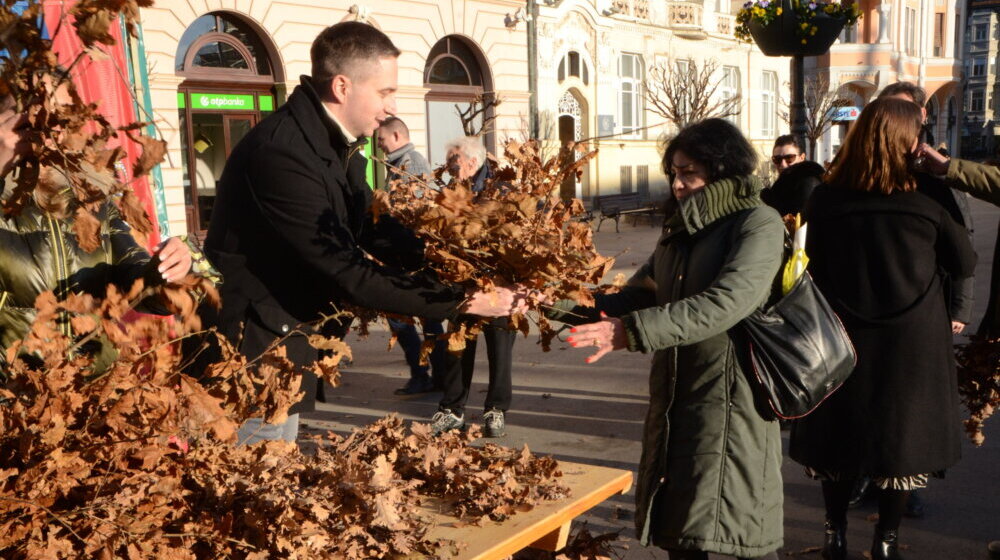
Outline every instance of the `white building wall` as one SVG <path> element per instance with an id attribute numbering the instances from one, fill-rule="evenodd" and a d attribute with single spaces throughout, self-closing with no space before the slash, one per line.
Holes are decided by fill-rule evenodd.
<path id="1" fill-rule="evenodd" d="M 485 54 L 497 93 L 503 100 L 495 127 L 498 139 L 521 135 L 528 112 L 527 46 L 526 27 L 523 22 L 507 27 L 505 17 L 523 6 L 523 0 L 425 0 L 418 2 L 403 0 L 370 0 L 360 5 L 348 0 L 300 0 L 296 2 L 281 2 L 266 0 L 201 0 L 158 2 L 154 7 L 141 9 L 141 15 L 155 119 L 168 144 L 168 158 L 162 167 L 170 231 L 175 234 L 186 231 L 181 147 L 176 89 L 184 79 L 175 74 L 175 56 L 179 40 L 187 27 L 200 16 L 217 11 L 233 13 L 257 23 L 276 46 L 286 78 L 283 89 L 289 93 L 298 85 L 300 75 L 310 74 L 309 49 L 314 38 L 325 27 L 356 16 L 351 10 L 364 9 L 368 21 L 388 34 L 402 53 L 399 59 L 399 91 L 397 96 L 399 115 L 410 125 L 412 138 L 418 149 L 427 154 L 428 124 L 426 114 L 424 71 L 427 55 L 438 40 L 448 35 L 460 35 L 476 45 Z"/>
<path id="2" fill-rule="evenodd" d="M 648 172 L 650 192 L 655 196 L 667 192 L 666 178 L 661 169 L 660 144 L 675 129 L 647 106 L 643 118 L 648 129 L 637 139 L 621 135 L 620 82 L 617 63 L 622 52 L 641 54 L 647 69 L 660 61 L 693 60 L 699 64 L 713 59 L 721 66 L 736 66 L 740 72 L 741 109 L 737 125 L 765 157 L 769 157 L 775 136 L 788 133 L 788 124 L 776 116 L 775 134 L 764 138 L 761 128 L 761 73 L 769 70 L 777 75 L 778 99 L 787 103 L 789 96 L 789 58 L 767 58 L 755 46 L 736 41 L 732 34 L 735 23 L 733 14 L 716 12 L 717 3 L 665 2 L 643 2 L 639 0 L 564 0 L 553 7 L 541 5 L 538 38 L 539 108 L 544 123 L 547 115 L 558 115 L 558 101 L 570 89 L 581 94 L 586 109 L 584 129 L 589 139 L 598 136 L 600 116 L 612 116 L 615 122 L 613 136 L 593 140 L 590 145 L 599 150 L 599 155 L 588 168 L 577 194 L 587 197 L 621 192 L 624 165 L 632 167 L 632 191 L 638 190 L 638 166 L 645 166 Z M 557 72 L 560 59 L 571 49 L 585 57 L 591 71 L 589 85 L 572 78 L 559 83 Z M 613 4 L 625 8 L 620 12 L 611 14 L 607 11 Z M 557 128 L 549 140 L 558 143 Z M 722 2 L 724 10 L 728 11 L 728 3 Z M 695 13 L 677 11 L 695 9 Z M 775 106 L 781 112 L 780 100 Z"/>

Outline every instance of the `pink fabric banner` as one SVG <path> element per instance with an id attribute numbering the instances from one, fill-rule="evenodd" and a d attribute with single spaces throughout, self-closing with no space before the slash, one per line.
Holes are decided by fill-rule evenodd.
<path id="1" fill-rule="evenodd" d="M 83 101 L 97 103 L 99 110 L 115 128 L 138 121 L 132 94 L 132 86 L 129 82 L 128 63 L 121 35 L 121 28 L 117 21 L 111 25 L 110 34 L 117 40 L 114 46 L 94 45 L 106 55 L 104 60 L 93 60 L 86 55 L 71 68 L 71 76 Z M 73 19 L 69 13 L 76 0 L 47 0 L 43 3 L 46 26 L 53 40 L 53 48 L 62 66 L 69 67 L 84 48 L 72 25 Z M 154 226 L 147 240 L 147 248 L 153 249 L 159 242 L 160 236 L 148 176 L 131 181 L 133 164 L 141 154 L 141 148 L 122 134 L 117 138 L 109 139 L 109 147 L 123 145 L 126 155 L 122 165 L 119 169 L 119 179 L 130 184 Z"/>

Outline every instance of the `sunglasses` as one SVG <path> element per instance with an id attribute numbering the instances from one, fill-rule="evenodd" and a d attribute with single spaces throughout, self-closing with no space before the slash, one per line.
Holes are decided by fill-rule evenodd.
<path id="1" fill-rule="evenodd" d="M 775 165 L 779 165 L 783 161 L 790 164 L 797 158 L 801 155 L 799 154 L 786 154 L 782 155 L 772 156 L 771 160 Z"/>

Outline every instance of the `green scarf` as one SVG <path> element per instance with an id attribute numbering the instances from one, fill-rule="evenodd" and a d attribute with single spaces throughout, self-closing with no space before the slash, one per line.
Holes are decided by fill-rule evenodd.
<path id="1" fill-rule="evenodd" d="M 731 214 L 763 205 L 760 195 L 764 184 L 757 176 L 737 176 L 716 181 L 678 201 L 678 210 L 667 219 L 666 226 L 671 228 L 683 226 L 690 235 L 703 229 L 714 222 Z"/>

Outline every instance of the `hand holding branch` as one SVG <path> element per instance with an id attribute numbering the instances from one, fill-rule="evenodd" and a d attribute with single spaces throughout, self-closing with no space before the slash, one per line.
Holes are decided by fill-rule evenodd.
<path id="1" fill-rule="evenodd" d="M 478 290 L 471 293 L 462 307 L 462 313 L 484 317 L 504 317 L 516 314 L 524 314 L 528 309 L 528 293 L 521 289 L 512 290 L 508 288 L 496 287 L 492 291 Z"/>
<path id="2" fill-rule="evenodd" d="M 917 150 L 917 157 L 923 160 L 923 168 L 935 175 L 946 175 L 949 168 L 950 158 L 941 154 L 936 149 L 925 143 L 919 146 Z"/>
<path id="3" fill-rule="evenodd" d="M 190 251 L 186 244 L 177 237 L 172 237 L 162 243 L 156 254 L 159 258 L 158 271 L 166 282 L 175 282 L 187 275 L 191 268 L 192 258 Z"/>

